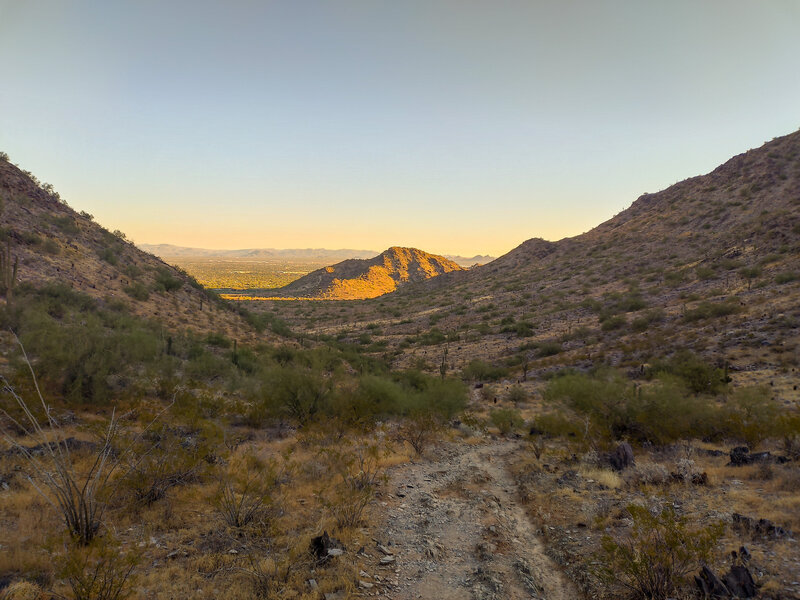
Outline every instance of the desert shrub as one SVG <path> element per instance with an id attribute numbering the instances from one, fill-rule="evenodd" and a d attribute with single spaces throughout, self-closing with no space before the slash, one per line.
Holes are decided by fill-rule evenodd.
<path id="1" fill-rule="evenodd" d="M 497 367 L 478 359 L 472 359 L 462 371 L 462 379 L 471 380 L 496 381 L 507 375 L 507 370 L 501 367 Z"/>
<path id="2" fill-rule="evenodd" d="M 101 440 L 92 451 L 89 470 L 77 470 L 76 457 L 70 450 L 68 441 L 39 391 L 32 368 L 26 357 L 26 362 L 34 381 L 36 399 L 31 404 L 25 401 L 4 377 L 0 376 L 0 384 L 4 393 L 10 397 L 21 415 L 20 419 L 16 419 L 4 409 L 0 409 L 0 414 L 33 441 L 42 452 L 33 452 L 10 435 L 4 425 L 0 430 L 0 436 L 23 457 L 30 479 L 39 494 L 54 508 L 62 519 L 70 538 L 78 545 L 87 546 L 95 539 L 99 532 L 107 502 L 114 489 L 112 477 L 120 464 L 121 456 L 115 445 L 119 434 L 118 421 L 112 417 L 105 430 Z M 39 422 L 45 421 L 48 432 Z"/>
<path id="3" fill-rule="evenodd" d="M 466 388 L 459 380 L 435 378 L 420 372 L 412 370 L 395 374 L 392 378 L 380 375 L 366 375 L 359 378 L 356 390 L 352 392 L 346 391 L 334 398 L 328 409 L 329 413 L 353 422 L 398 416 L 410 417 L 421 422 L 431 419 L 441 422 L 452 417 L 463 409 L 466 404 L 467 394 Z"/>
<path id="4" fill-rule="evenodd" d="M 332 389 L 332 382 L 324 377 L 316 370 L 302 368 L 284 367 L 275 367 L 267 372 L 265 378 L 265 392 L 269 401 L 279 414 L 290 417 L 302 426 L 312 420 L 322 408 Z"/>
<path id="5" fill-rule="evenodd" d="M 404 419 L 398 426 L 395 432 L 395 437 L 398 441 L 408 443 L 413 449 L 418 456 L 422 455 L 427 447 L 436 439 L 438 435 L 443 429 L 443 420 L 439 418 L 435 414 L 422 412 L 417 412 Z"/>
<path id="6" fill-rule="evenodd" d="M 631 410 L 632 400 L 635 394 L 635 389 L 616 372 L 609 370 L 598 373 L 594 376 L 582 374 L 568 374 L 552 379 L 544 391 L 544 399 L 550 403 L 561 403 L 575 411 L 588 416 L 597 432 L 604 437 L 616 439 L 622 437 L 632 429 L 635 422 L 635 415 Z"/>
<path id="7" fill-rule="evenodd" d="M 594 572 L 602 582 L 642 600 L 666 600 L 686 585 L 689 574 L 711 560 L 712 552 L 723 531 L 721 523 L 699 528 L 691 527 L 686 517 L 677 514 L 673 508 L 668 507 L 655 514 L 645 507 L 630 505 L 627 510 L 634 523 L 629 537 L 617 537 L 605 536 L 602 541 L 602 550 L 598 557 L 600 564 Z"/>
<path id="8" fill-rule="evenodd" d="M 206 465 L 205 458 L 210 455 L 210 444 L 203 432 L 168 426 L 162 424 L 147 431 L 131 443 L 132 451 L 127 459 L 128 463 L 124 485 L 135 501 L 144 505 L 149 505 L 165 497 L 171 488 L 195 481 Z"/>
<path id="9" fill-rule="evenodd" d="M 156 271 L 155 280 L 155 290 L 163 292 L 171 292 L 180 289 L 183 284 L 182 280 L 173 276 L 169 269 L 162 267 Z"/>
<path id="10" fill-rule="evenodd" d="M 795 281 L 800 280 L 800 273 L 794 272 L 783 272 L 775 275 L 775 282 L 780 285 L 781 285 Z"/>
<path id="11" fill-rule="evenodd" d="M 756 266 L 750 266 L 741 268 L 738 272 L 740 276 L 748 281 L 748 289 L 750 288 L 753 280 L 761 275 L 761 269 Z"/>
<path id="12" fill-rule="evenodd" d="M 592 427 L 588 433 L 609 440 L 624 438 L 643 443 L 665 444 L 685 438 L 716 433 L 718 412 L 708 398 L 690 395 L 682 378 L 663 374 L 651 385 L 640 387 L 634 386 L 616 372 L 608 370 L 591 375 L 571 373 L 551 380 L 544 392 L 544 399 L 551 403 L 559 403 L 589 419 Z"/>
<path id="13" fill-rule="evenodd" d="M 647 373 L 651 377 L 663 373 L 677 376 L 683 380 L 691 392 L 696 394 L 703 393 L 713 394 L 722 390 L 725 384 L 724 371 L 709 363 L 699 356 L 687 350 L 680 350 L 667 360 L 654 361 Z"/>
<path id="14" fill-rule="evenodd" d="M 253 453 L 247 453 L 230 460 L 221 473 L 219 486 L 214 499 L 214 506 L 226 524 L 232 527 L 243 527 L 256 520 L 263 520 L 270 517 L 269 513 L 273 507 L 273 501 L 280 485 L 287 473 L 287 463 L 280 465 L 276 459 L 265 460 Z"/>
<path id="15" fill-rule="evenodd" d="M 694 308 L 685 311 L 684 318 L 687 322 L 691 322 L 708 319 L 724 317 L 741 312 L 742 308 L 738 301 L 734 299 L 721 302 L 715 302 L 705 301 L 701 302 Z"/>
<path id="16" fill-rule="evenodd" d="M 20 289 L 19 296 L 25 302 L 18 302 L 13 312 L 6 314 L 7 324 L 15 329 L 29 352 L 37 358 L 37 373 L 50 391 L 71 401 L 85 403 L 103 403 L 109 401 L 115 390 L 127 383 L 126 374 L 133 380 L 136 365 L 153 364 L 160 357 L 163 347 L 160 328 L 156 325 L 122 312 L 102 309 L 90 298 L 65 286 L 46 286 L 38 290 Z M 17 365 L 25 372 L 24 365 Z"/>
<path id="17" fill-rule="evenodd" d="M 714 278 L 716 273 L 714 269 L 706 266 L 698 266 L 695 270 L 696 275 L 698 280 L 705 281 Z"/>
<path id="18" fill-rule="evenodd" d="M 441 331 L 435 327 L 417 337 L 418 341 L 421 345 L 437 345 L 442 343 L 447 340 L 447 336 Z"/>
<path id="19" fill-rule="evenodd" d="M 554 356 L 562 352 L 563 348 L 562 348 L 561 344 L 555 341 L 544 341 L 536 344 L 537 352 L 537 356 L 541 358 L 547 357 Z"/>
<path id="20" fill-rule="evenodd" d="M 84 546 L 68 544 L 64 551 L 57 559 L 57 576 L 67 581 L 72 591 L 74 600 L 121 600 L 128 597 L 132 593 L 133 573 L 140 560 L 140 555 L 135 551 L 125 547 L 109 534 L 95 539 L 89 544 Z"/>
<path id="21" fill-rule="evenodd" d="M 724 413 L 726 428 L 728 433 L 735 438 L 744 442 L 751 448 L 755 448 L 765 439 L 771 435 L 779 434 L 779 424 L 780 406 L 772 399 L 770 389 L 765 386 L 738 388 L 728 400 Z"/>
<path id="22" fill-rule="evenodd" d="M 794 413 L 784 414 L 779 417 L 777 432 L 781 438 L 783 447 L 786 455 L 796 460 L 800 457 L 800 414 L 793 412 Z"/>
<path id="23" fill-rule="evenodd" d="M 582 433 L 582 429 L 579 423 L 575 420 L 562 413 L 557 411 L 537 415 L 534 419 L 532 425 L 532 429 L 536 429 L 547 435 L 555 437 L 577 437 Z"/>
<path id="24" fill-rule="evenodd" d="M 60 231 L 68 235 L 74 235 L 79 233 L 79 229 L 75 221 L 71 216 L 66 215 L 61 217 L 53 216 L 51 219 L 52 224 Z"/>
<path id="25" fill-rule="evenodd" d="M 149 299 L 149 291 L 145 285 L 140 282 L 134 282 L 131 284 L 123 287 L 123 291 L 128 295 L 134 299 L 140 301 L 145 301 Z"/>
<path id="26" fill-rule="evenodd" d="M 117 253 L 112 247 L 106 247 L 97 252 L 100 259 L 112 265 L 116 266 L 119 262 L 119 258 Z"/>
<path id="27" fill-rule="evenodd" d="M 328 470 L 336 475 L 336 481 L 322 497 L 325 506 L 335 518 L 339 527 L 353 527 L 361 523 L 366 509 L 370 503 L 379 484 L 386 479 L 380 462 L 389 450 L 377 438 L 353 441 L 327 446 L 322 452 L 328 466 Z"/>
<path id="28" fill-rule="evenodd" d="M 501 434 L 507 434 L 514 430 L 523 426 L 524 421 L 517 410 L 509 408 L 498 408 L 500 409 L 495 409 L 490 412 L 490 420 L 499 430 Z"/>
<path id="29" fill-rule="evenodd" d="M 688 393 L 682 380 L 674 377 L 663 376 L 652 385 L 640 390 L 634 406 L 636 424 L 630 433 L 631 438 L 641 442 L 647 442 L 655 444 L 667 444 L 677 440 L 695 437 L 702 437 L 713 434 L 718 416 L 718 410 L 706 396 L 693 396 Z"/>
<path id="30" fill-rule="evenodd" d="M 663 309 L 650 309 L 644 314 L 634 319 L 631 323 L 632 330 L 636 332 L 642 332 L 648 330 L 651 325 L 664 320 L 665 316 Z"/>
<path id="31" fill-rule="evenodd" d="M 58 243 L 54 240 L 48 237 L 44 242 L 42 246 L 42 250 L 47 253 L 53 255 L 57 255 L 61 253 L 61 249 Z"/>
<path id="32" fill-rule="evenodd" d="M 509 390 L 507 395 L 507 399 L 515 405 L 527 401 L 528 397 L 527 393 L 523 387 L 519 385 L 513 385 Z"/>
<path id="33" fill-rule="evenodd" d="M 206 336 L 205 341 L 208 345 L 215 347 L 222 348 L 226 349 L 231 347 L 232 343 L 230 339 L 223 334 L 218 332 L 211 332 Z"/>
<path id="34" fill-rule="evenodd" d="M 607 318 L 601 321 L 601 330 L 606 332 L 618 330 L 624 327 L 628 323 L 624 316 L 620 315 L 615 315 Z"/>

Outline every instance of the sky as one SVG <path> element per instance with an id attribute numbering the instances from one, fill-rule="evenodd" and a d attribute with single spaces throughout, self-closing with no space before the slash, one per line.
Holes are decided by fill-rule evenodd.
<path id="1" fill-rule="evenodd" d="M 74 209 L 88 211 L 108 229 L 120 229 L 137 243 L 164 243 L 211 248 L 355 248 L 379 251 L 393 245 L 413 246 L 436 253 L 501 255 L 533 236 L 553 240 L 587 231 L 630 205 L 638 196 L 710 170 L 734 155 L 800 128 L 800 3 L 795 0 L 537 1 L 486 0 L 231 1 L 0 0 L 0 148 L 17 164 L 53 185 Z"/>

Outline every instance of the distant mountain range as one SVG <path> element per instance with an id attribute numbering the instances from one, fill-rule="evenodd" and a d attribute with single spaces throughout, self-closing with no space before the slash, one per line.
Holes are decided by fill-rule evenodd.
<path id="1" fill-rule="evenodd" d="M 375 257 L 379 252 L 368 250 L 346 249 L 331 249 L 317 248 L 295 249 L 259 248 L 251 249 L 213 249 L 185 247 L 168 244 L 139 244 L 140 248 L 163 259 L 176 258 L 210 258 L 280 260 L 291 260 L 317 262 L 339 261 L 354 258 L 366 259 Z"/>
<path id="2" fill-rule="evenodd" d="M 213 249 L 186 247 L 169 244 L 138 244 L 139 248 L 165 260 L 194 258 L 195 259 L 238 259 L 269 260 L 286 260 L 329 263 L 351 259 L 369 259 L 375 257 L 381 253 L 371 250 L 314 248 L 296 249 L 259 248 L 251 249 Z M 443 255 L 448 259 L 463 267 L 491 262 L 495 258 L 487 255 L 478 255 L 471 257 L 467 257 L 456 255 Z"/>

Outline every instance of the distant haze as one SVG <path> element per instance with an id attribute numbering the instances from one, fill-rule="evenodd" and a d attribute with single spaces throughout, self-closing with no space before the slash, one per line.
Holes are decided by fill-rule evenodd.
<path id="1" fill-rule="evenodd" d="M 380 252 L 368 250 L 311 248 L 303 249 L 286 249 L 264 248 L 242 249 L 214 249 L 185 247 L 168 244 L 137 244 L 141 249 L 165 260 L 174 259 L 246 259 L 270 261 L 275 260 L 287 260 L 313 263 L 328 262 L 333 263 L 353 258 L 368 259 L 377 256 Z M 453 255 L 443 255 L 447 258 L 464 267 L 490 262 L 494 257 L 483 255 L 468 257 Z"/>

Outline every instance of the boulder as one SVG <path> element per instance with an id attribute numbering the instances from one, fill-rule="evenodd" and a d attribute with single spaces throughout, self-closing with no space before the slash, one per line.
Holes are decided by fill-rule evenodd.
<path id="1" fill-rule="evenodd" d="M 699 575 L 695 576 L 695 582 L 703 598 L 707 599 L 714 598 L 730 598 L 730 592 L 723 582 L 716 576 L 710 568 L 703 566 Z"/>
<path id="2" fill-rule="evenodd" d="M 732 518 L 733 528 L 739 532 L 748 533 L 755 537 L 774 539 L 779 539 L 791 536 L 791 532 L 767 519 L 756 519 L 742 515 L 738 513 L 733 513 Z"/>
<path id="3" fill-rule="evenodd" d="M 609 461 L 612 467 L 617 471 L 621 471 L 635 463 L 633 450 L 630 444 L 626 442 L 621 442 L 609 456 Z"/>
<path id="4" fill-rule="evenodd" d="M 322 535 L 312 538 L 309 549 L 312 555 L 319 561 L 325 561 L 332 557 L 343 554 L 343 545 L 338 539 L 330 537 L 326 530 Z"/>
<path id="5" fill-rule="evenodd" d="M 723 577 L 723 581 L 735 598 L 752 598 L 756 596 L 757 590 L 752 576 L 746 566 L 742 565 L 734 565 Z"/>

